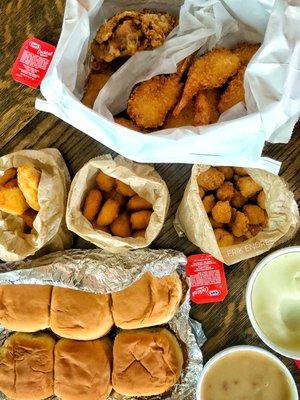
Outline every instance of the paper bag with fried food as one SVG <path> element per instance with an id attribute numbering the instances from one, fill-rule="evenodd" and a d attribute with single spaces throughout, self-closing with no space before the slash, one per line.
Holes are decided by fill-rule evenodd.
<path id="1" fill-rule="evenodd" d="M 0 157 L 0 259 L 6 261 L 17 261 L 33 255 L 42 255 L 48 252 L 69 248 L 72 243 L 72 235 L 67 229 L 65 222 L 65 211 L 68 191 L 70 183 L 69 173 L 60 152 L 53 148 L 39 150 L 22 150 Z"/>
<path id="2" fill-rule="evenodd" d="M 176 215 L 174 225 L 179 235 L 185 234 L 189 240 L 203 251 L 211 254 L 228 265 L 262 254 L 278 244 L 283 243 L 292 238 L 296 232 L 299 225 L 299 214 L 293 194 L 288 188 L 283 179 L 278 176 L 260 169 L 228 167 L 210 167 L 206 165 L 193 165 L 192 172 Z"/>
<path id="3" fill-rule="evenodd" d="M 89 160 L 78 172 L 72 182 L 68 199 L 66 218 L 68 228 L 84 239 L 103 249 L 116 253 L 146 247 L 157 237 L 163 225 L 168 210 L 170 199 L 167 185 L 152 166 L 134 163 L 120 156 L 113 159 L 109 154 Z"/>

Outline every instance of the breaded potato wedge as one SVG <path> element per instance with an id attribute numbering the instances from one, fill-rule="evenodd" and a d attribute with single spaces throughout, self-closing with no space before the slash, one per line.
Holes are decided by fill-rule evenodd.
<path id="1" fill-rule="evenodd" d="M 0 186 L 3 186 L 8 182 L 13 179 L 17 176 L 17 169 L 15 168 L 10 168 L 5 171 L 4 171 L 3 175 L 0 176 Z"/>
<path id="2" fill-rule="evenodd" d="M 18 185 L 24 196 L 29 206 L 36 211 L 40 211 L 40 207 L 38 199 L 38 190 L 41 174 L 32 164 L 28 163 L 18 167 L 17 172 Z"/>
<path id="3" fill-rule="evenodd" d="M 130 186 L 123 182 L 117 179 L 116 180 L 116 191 L 124 196 L 131 197 L 135 195 L 136 195 L 136 193 Z"/>
<path id="4" fill-rule="evenodd" d="M 115 182 L 115 178 L 110 176 L 106 174 L 102 171 L 100 171 L 96 177 L 96 181 L 97 185 L 101 191 L 108 192 L 112 191 L 113 187 L 114 189 Z"/>
<path id="5" fill-rule="evenodd" d="M 132 212 L 133 211 L 138 211 L 143 210 L 152 209 L 152 204 L 145 199 L 141 197 L 138 195 L 134 195 L 134 196 L 130 198 L 127 204 L 127 210 Z"/>
<path id="6" fill-rule="evenodd" d="M 143 230 L 147 228 L 152 214 L 152 211 L 146 210 L 141 210 L 143 211 L 138 211 L 134 213 L 132 213 L 130 219 L 133 231 L 134 230 Z"/>
<path id="7" fill-rule="evenodd" d="M 110 227 L 111 231 L 111 232 L 114 236 L 118 236 L 123 238 L 130 237 L 131 235 L 131 228 L 130 217 L 128 213 L 127 212 L 123 212 L 119 214 L 119 215 L 113 222 Z"/>
<path id="8" fill-rule="evenodd" d="M 99 213 L 96 221 L 98 226 L 106 226 L 112 224 L 112 223 L 118 216 L 120 207 L 120 203 L 116 200 L 112 199 L 107 199 L 109 200 L 106 200 L 101 209 Z"/>
<path id="9" fill-rule="evenodd" d="M 2 188 L 4 187 L 0 188 L 0 211 L 1 211 L 14 215 L 22 215 L 29 207 L 24 196 L 22 192 L 19 187 L 9 188 Z"/>
<path id="10" fill-rule="evenodd" d="M 88 193 L 85 199 L 82 212 L 85 218 L 89 220 L 89 221 L 93 221 L 97 214 L 99 213 L 101 205 L 102 197 L 100 190 L 95 189 L 91 189 Z"/>

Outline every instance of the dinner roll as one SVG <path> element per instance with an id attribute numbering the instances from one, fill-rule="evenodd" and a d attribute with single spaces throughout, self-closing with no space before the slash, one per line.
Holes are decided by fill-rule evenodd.
<path id="1" fill-rule="evenodd" d="M 53 287 L 50 316 L 50 326 L 53 332 L 62 337 L 70 339 L 81 340 L 92 340 L 97 339 L 107 334 L 113 326 L 113 321 L 110 308 L 110 296 L 105 294 L 98 294 L 63 288 Z"/>
<path id="2" fill-rule="evenodd" d="M 111 391 L 112 342 L 107 338 L 104 338 L 92 341 L 77 341 L 66 339 L 61 339 L 57 344 L 55 348 L 54 385 L 54 392 L 56 396 L 63 400 L 106 400 Z"/>
<path id="3" fill-rule="evenodd" d="M 47 398 L 53 395 L 53 357 L 55 341 L 52 337 L 46 334 L 42 333 L 31 334 L 27 333 L 15 333 L 8 338 L 0 349 L 0 391 L 4 393 L 8 398 L 16 400 L 38 400 Z"/>
<path id="4" fill-rule="evenodd" d="M 182 297 L 182 286 L 179 275 L 177 273 L 159 278 L 147 272 L 142 278 L 124 290 L 118 292 L 112 293 L 112 311 L 114 320 L 116 325 L 124 329 L 133 329 L 158 325 L 166 323 L 174 316 Z"/>
<path id="5" fill-rule="evenodd" d="M 49 327 L 50 304 L 52 287 L 50 286 L 34 285 L 0 285 L 0 324 L 8 330 L 23 332 L 33 332 L 44 329 Z"/>
<path id="6" fill-rule="evenodd" d="M 146 329 L 123 331 L 116 336 L 113 349 L 113 367 L 112 382 L 113 388 L 118 394 L 133 396 L 148 396 L 162 394 L 171 388 L 179 379 L 182 370 L 183 362 L 183 355 L 179 344 L 175 336 L 165 328 L 154 328 L 152 329 Z"/>

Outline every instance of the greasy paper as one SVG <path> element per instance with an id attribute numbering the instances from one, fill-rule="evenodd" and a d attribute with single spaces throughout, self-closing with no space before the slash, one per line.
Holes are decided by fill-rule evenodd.
<path id="1" fill-rule="evenodd" d="M 55 251 L 70 247 L 72 243 L 72 234 L 67 230 L 65 222 L 65 214 L 67 195 L 70 183 L 70 179 L 68 171 L 64 161 L 59 151 L 55 149 L 47 149 L 39 150 L 21 150 L 7 155 L 0 158 L 0 175 L 9 168 L 23 165 L 27 162 L 31 163 L 36 168 L 41 172 L 38 194 L 40 209 L 34 222 L 33 228 L 30 234 L 24 234 L 23 231 L 24 222 L 20 217 L 0 211 L 0 259 L 6 261 L 14 261 L 21 260 L 38 252 L 38 255 L 51 251 Z"/>
<path id="2" fill-rule="evenodd" d="M 300 5 L 294 0 L 277 0 L 273 9 L 271 1 L 256 0 L 241 2 L 230 0 L 165 0 L 161 1 L 139 0 L 67 0 L 62 32 L 53 61 L 41 86 L 41 92 L 46 100 L 37 100 L 36 107 L 54 114 L 127 158 L 141 162 L 176 162 L 215 165 L 241 165 L 265 169 L 278 174 L 279 167 L 260 158 L 265 140 L 273 142 L 288 142 L 294 125 L 300 114 L 300 94 L 298 89 L 300 78 L 300 55 L 298 22 L 300 18 Z M 174 73 L 177 63 L 191 53 L 201 54 L 217 45 L 231 47 L 242 41 L 264 43 L 249 65 L 245 74 L 246 108 L 240 103 L 222 115 L 218 123 L 200 127 L 184 127 L 159 131 L 147 134 L 132 131 L 114 123 L 112 115 L 125 109 L 128 97 L 135 84 L 158 74 Z M 169 11 L 180 15 L 179 26 L 172 31 L 163 45 L 153 50 L 139 52 L 129 59 L 110 79 L 101 91 L 92 110 L 80 103 L 84 86 L 89 70 L 88 66 L 89 46 L 99 26 L 119 10 L 145 8 Z"/>
<path id="3" fill-rule="evenodd" d="M 184 233 L 190 241 L 196 245 L 204 252 L 209 253 L 219 260 L 228 265 L 256 256 L 265 252 L 273 247 L 290 239 L 296 232 L 299 225 L 299 212 L 292 192 L 288 190 L 287 186 L 281 178 L 268 172 L 257 169 L 247 169 L 248 174 L 258 183 L 261 185 L 266 195 L 266 209 L 268 216 L 268 223 L 266 228 L 253 238 L 247 240 L 242 243 L 231 246 L 219 248 L 213 230 L 199 194 L 197 180 L 198 175 L 207 170 L 210 166 L 202 165 L 195 165 L 192 169 L 191 177 L 187 185 L 176 215 L 174 225 L 179 234 Z"/>
<path id="4" fill-rule="evenodd" d="M 38 259 L 10 264 L 0 264 L 0 284 L 44 284 L 82 290 L 97 293 L 109 293 L 122 290 L 137 280 L 147 271 L 159 277 L 171 274 L 177 271 L 185 284 L 185 279 L 183 271 L 186 261 L 184 254 L 173 250 L 146 250 L 134 251 L 116 255 L 98 250 L 73 250 L 51 254 Z M 195 400 L 196 387 L 203 364 L 202 355 L 200 348 L 206 339 L 199 322 L 189 319 L 190 304 L 189 299 L 189 291 L 185 289 L 185 296 L 176 314 L 168 324 L 170 328 L 181 341 L 186 349 L 184 368 L 179 381 L 167 395 L 157 396 L 151 396 L 151 400 Z M 112 392 L 108 400 L 135 400 L 131 397 L 122 396 Z M 1 345 L 10 333 L 0 327 L 0 343 Z M 6 400 L 5 396 L 0 393 L 0 400 Z M 54 395 L 51 399 L 58 399 Z M 138 397 L 141 400 L 147 398 Z"/>
<path id="5" fill-rule="evenodd" d="M 119 156 L 114 159 L 109 155 L 106 155 L 92 159 L 81 168 L 74 178 L 72 182 L 69 194 L 66 215 L 67 224 L 69 229 L 84 239 L 89 241 L 101 248 L 115 253 L 149 246 L 152 241 L 157 237 L 163 225 L 169 207 L 170 197 L 166 184 L 152 166 L 134 163 Z M 83 215 L 81 211 L 87 192 L 95 186 L 95 180 L 99 170 L 126 183 L 140 196 L 144 198 L 153 205 L 153 212 L 144 238 L 120 238 L 99 230 L 95 230 L 92 225 Z"/>

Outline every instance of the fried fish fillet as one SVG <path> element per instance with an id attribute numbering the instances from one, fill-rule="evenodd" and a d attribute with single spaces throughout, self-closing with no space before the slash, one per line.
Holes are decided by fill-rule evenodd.
<path id="1" fill-rule="evenodd" d="M 240 102 L 244 100 L 244 76 L 246 68 L 247 67 L 243 66 L 239 70 L 237 74 L 232 78 L 223 94 L 221 95 L 220 100 L 218 107 L 219 112 L 222 113 L 229 109 Z"/>
<path id="2" fill-rule="evenodd" d="M 89 76 L 81 102 L 85 105 L 90 108 L 93 108 L 94 103 L 100 91 L 104 86 L 109 79 L 112 74 L 113 74 L 113 70 L 108 69 L 108 70 L 98 73 L 96 73 L 92 72 Z"/>
<path id="3" fill-rule="evenodd" d="M 133 10 L 129 11 L 121 11 L 111 18 L 99 28 L 92 46 L 92 52 L 95 58 L 104 60 L 109 62 L 118 57 L 131 56 L 138 51 L 157 47 L 162 45 L 167 36 L 177 23 L 177 18 L 165 12 L 158 12 L 151 10 Z"/>
<path id="4" fill-rule="evenodd" d="M 219 91 L 216 89 L 212 89 L 206 90 L 201 91 L 196 95 L 195 100 L 195 125 L 205 125 L 217 122 L 219 115 L 218 109 L 219 95 Z"/>
<path id="5" fill-rule="evenodd" d="M 193 63 L 189 70 L 182 96 L 174 111 L 174 115 L 178 115 L 187 104 L 193 96 L 197 94 L 201 90 L 217 88 L 223 85 L 227 80 L 227 79 L 235 74 L 240 66 L 240 61 L 237 55 L 233 54 L 230 50 L 223 48 L 217 48 L 203 55 Z"/>
<path id="6" fill-rule="evenodd" d="M 253 44 L 245 43 L 241 43 L 237 45 L 238 46 L 231 51 L 238 56 L 240 60 L 242 65 L 247 65 L 251 59 L 260 47 L 260 44 Z"/>

